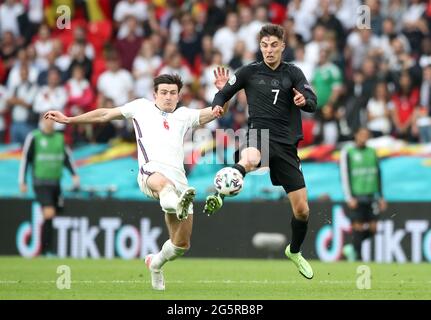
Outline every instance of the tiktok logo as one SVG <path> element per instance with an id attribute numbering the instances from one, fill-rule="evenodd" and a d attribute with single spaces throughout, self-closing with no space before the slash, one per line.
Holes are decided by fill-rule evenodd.
<path id="1" fill-rule="evenodd" d="M 21 223 L 17 231 L 16 239 L 16 243 L 18 251 L 23 257 L 33 257 L 37 256 L 40 252 L 41 248 L 41 230 L 43 223 L 43 217 L 40 205 L 36 202 L 33 202 L 32 209 L 31 222 L 27 221 Z"/>
<path id="2" fill-rule="evenodd" d="M 316 241 L 316 251 L 318 256 L 322 261 L 329 262 L 335 261 L 340 259 L 342 254 L 343 243 L 344 243 L 343 237 L 343 232 L 351 232 L 351 224 L 349 220 L 344 213 L 342 206 L 338 205 L 335 205 L 332 210 L 332 225 L 326 225 L 320 229 L 317 234 Z"/>

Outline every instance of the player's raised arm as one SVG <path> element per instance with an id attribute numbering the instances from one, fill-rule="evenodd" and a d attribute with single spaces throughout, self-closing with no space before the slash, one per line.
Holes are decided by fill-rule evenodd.
<path id="1" fill-rule="evenodd" d="M 65 116 L 62 112 L 58 111 L 50 111 L 46 112 L 44 116 L 46 119 L 50 119 L 59 123 L 68 124 L 75 124 L 98 123 L 107 122 L 111 120 L 124 118 L 121 112 L 119 107 L 115 108 L 102 108 L 98 109 L 73 117 L 69 117 Z"/>
<path id="2" fill-rule="evenodd" d="M 228 101 L 222 107 L 218 106 L 210 107 L 201 110 L 199 120 L 200 124 L 205 124 L 213 120 L 222 116 L 227 112 L 228 108 Z M 214 73 L 215 79 L 214 83 L 217 89 L 221 90 L 229 80 L 229 69 L 221 66 L 214 69 Z"/>
<path id="3" fill-rule="evenodd" d="M 232 98 L 235 93 L 244 88 L 244 83 L 248 76 L 247 73 L 247 66 L 240 68 L 229 80 L 229 76 L 227 82 L 222 88 L 215 96 L 211 105 L 214 107 L 217 106 L 222 106 Z M 215 73 L 214 71 L 217 80 L 216 70 Z"/>

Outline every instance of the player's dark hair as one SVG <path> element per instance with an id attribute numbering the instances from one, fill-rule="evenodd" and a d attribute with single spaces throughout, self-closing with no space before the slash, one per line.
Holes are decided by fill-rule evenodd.
<path id="1" fill-rule="evenodd" d="M 280 25 L 272 24 L 268 24 L 264 26 L 263 26 L 260 31 L 259 34 L 259 43 L 263 37 L 272 36 L 274 36 L 281 40 L 284 40 L 284 29 Z"/>
<path id="2" fill-rule="evenodd" d="M 177 85 L 178 89 L 178 91 L 179 93 L 181 89 L 183 85 L 183 84 L 182 80 L 180 76 L 176 74 L 171 75 L 169 74 L 164 74 L 157 76 L 154 80 L 154 91 L 157 92 L 158 90 L 158 86 L 161 84 L 173 84 Z"/>

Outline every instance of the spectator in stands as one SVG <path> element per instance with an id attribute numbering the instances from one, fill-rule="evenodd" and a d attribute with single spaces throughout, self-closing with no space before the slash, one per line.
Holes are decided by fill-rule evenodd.
<path id="1" fill-rule="evenodd" d="M 311 63 L 313 66 L 317 66 L 319 62 L 319 56 L 321 48 L 326 45 L 325 36 L 327 31 L 325 27 L 322 25 L 318 24 L 313 27 L 313 36 L 312 40 L 305 45 L 305 55 L 304 59 L 307 63 Z M 295 24 L 296 26 L 296 21 Z"/>
<path id="2" fill-rule="evenodd" d="M 204 99 L 207 104 L 211 102 L 215 95 L 218 91 L 214 83 L 214 71 L 218 66 L 222 65 L 222 56 L 221 52 L 217 50 L 213 50 L 212 55 L 212 63 L 205 67 L 200 78 L 201 90 L 201 95 Z"/>
<path id="3" fill-rule="evenodd" d="M 353 137 L 353 133 L 360 127 L 363 122 L 363 119 L 365 119 L 364 111 L 364 107 L 367 105 L 368 99 L 363 93 L 364 91 L 364 82 L 365 78 L 361 70 L 356 70 L 353 74 L 352 80 L 348 80 L 346 86 L 345 94 L 340 98 L 340 106 L 338 111 L 343 115 L 343 117 L 340 122 L 341 125 L 345 123 L 345 127 L 340 128 L 342 129 L 341 135 L 348 140 L 351 140 Z"/>
<path id="4" fill-rule="evenodd" d="M 319 55 L 319 61 L 314 73 L 312 81 L 312 84 L 317 96 L 317 106 L 319 111 L 324 105 L 329 104 L 333 105 L 337 102 L 340 95 L 342 91 L 342 81 L 343 81 L 341 72 L 339 68 L 329 60 L 329 51 L 327 47 L 323 47 L 325 48 L 321 48 Z"/>
<path id="5" fill-rule="evenodd" d="M 314 74 L 315 66 L 310 62 L 305 60 L 305 50 L 304 46 L 301 44 L 296 47 L 294 51 L 295 57 L 294 61 L 292 61 L 292 63 L 298 66 L 303 72 L 305 77 L 306 77 L 307 81 L 311 81 Z"/>
<path id="6" fill-rule="evenodd" d="M 254 54 L 248 51 L 247 50 L 245 42 L 241 40 L 240 40 L 238 41 L 237 41 L 234 48 L 234 52 L 232 58 L 229 62 L 229 64 L 228 64 L 231 69 L 236 70 L 238 69 L 245 64 L 251 63 L 255 60 L 253 59 L 250 61 L 245 61 L 244 59 L 248 53 L 254 56 Z"/>
<path id="7" fill-rule="evenodd" d="M 402 72 L 399 83 L 399 87 L 392 97 L 393 106 L 391 111 L 391 115 L 394 126 L 394 133 L 397 138 L 413 141 L 415 140 L 414 133 L 412 130 L 412 126 L 415 122 L 415 116 L 417 108 L 420 102 L 420 92 L 418 88 L 413 86 L 411 78 L 408 72 Z"/>
<path id="8" fill-rule="evenodd" d="M 204 35 L 202 39 L 202 48 L 201 59 L 201 63 L 204 67 L 209 65 L 212 64 L 213 54 L 215 50 L 219 51 L 218 50 L 214 48 L 212 38 L 210 35 Z M 219 50 L 220 54 L 222 53 Z"/>
<path id="9" fill-rule="evenodd" d="M 367 129 L 362 126 L 355 134 L 355 144 L 352 146 L 348 146 L 342 150 L 340 158 L 340 166 L 342 181 L 342 185 L 347 205 L 350 211 L 349 215 L 352 223 L 353 237 L 353 244 L 347 245 L 343 248 L 343 253 L 349 261 L 362 260 L 361 249 L 363 241 L 376 233 L 378 216 L 380 211 L 386 211 L 387 205 L 383 197 L 381 177 L 378 157 L 375 150 L 366 146 L 369 137 L 369 133 Z"/>
<path id="10" fill-rule="evenodd" d="M 77 25 L 73 30 L 73 40 L 70 44 L 71 47 L 73 44 L 78 42 L 85 43 L 85 54 L 88 59 L 92 60 L 95 58 L 96 54 L 94 47 L 88 40 L 87 42 L 87 34 L 86 30 L 83 26 Z M 68 47 L 67 50 L 69 49 Z"/>
<path id="11" fill-rule="evenodd" d="M 297 0 L 289 1 L 288 8 L 287 6 L 289 17 L 294 18 L 294 27 L 295 33 L 299 34 L 305 42 L 309 42 L 311 39 L 313 34 L 314 41 L 321 41 L 316 39 L 315 28 L 314 26 L 314 31 L 312 27 L 315 23 L 316 19 L 315 13 L 316 5 L 307 5 L 306 1 Z M 317 54 L 313 54 L 316 58 L 310 61 L 317 63 Z M 320 30 L 316 31 L 319 32 Z"/>
<path id="12" fill-rule="evenodd" d="M 408 39 L 413 52 L 416 54 L 420 53 L 420 48 L 422 39 L 429 33 L 428 29 L 423 18 L 422 18 L 425 11 L 426 7 L 425 3 L 421 0 L 410 0 L 406 11 L 403 12 L 402 21 L 402 31 Z"/>
<path id="13" fill-rule="evenodd" d="M 133 64 L 133 75 L 135 80 L 134 85 L 134 95 L 137 97 L 145 97 L 149 99 L 151 98 L 153 85 L 153 77 L 162 64 L 162 59 L 156 54 L 153 46 L 151 40 L 144 40 L 141 45 L 139 53 L 135 58 Z"/>
<path id="14" fill-rule="evenodd" d="M 129 33 L 128 30 L 129 27 L 127 23 L 127 18 L 130 16 L 134 16 L 139 24 L 142 24 L 147 17 L 147 5 L 144 1 L 128 0 L 121 0 L 115 7 L 113 16 L 116 24 L 119 29 L 117 36 L 118 38 L 122 38 Z M 138 35 L 142 36 L 143 34 Z"/>
<path id="15" fill-rule="evenodd" d="M 6 101 L 11 111 L 11 118 L 12 122 L 11 127 L 11 142 L 16 143 L 23 144 L 25 139 L 29 132 L 36 128 L 37 120 L 38 117 L 34 115 L 33 106 L 38 89 L 36 85 L 29 80 L 29 67 L 25 64 L 20 65 L 20 80 L 18 84 L 11 89 L 9 99 Z"/>
<path id="16" fill-rule="evenodd" d="M 8 90 L 11 90 L 18 85 L 21 81 L 21 75 L 20 73 L 21 65 L 27 65 L 28 69 L 29 76 L 29 82 L 36 83 L 39 72 L 37 68 L 29 59 L 25 48 L 20 48 L 17 53 L 17 57 L 14 62 L 13 66 L 8 75 L 7 80 L 7 86 Z"/>
<path id="17" fill-rule="evenodd" d="M 57 64 L 57 58 L 58 58 L 57 54 L 53 49 L 52 51 L 48 53 L 46 63 L 48 64 L 45 66 L 43 66 L 38 76 L 37 83 L 40 87 L 41 86 L 47 85 L 50 70 L 55 69 L 58 71 L 60 79 L 60 83 L 62 84 L 66 81 L 67 77 L 67 72 L 63 72 L 59 67 Z"/>
<path id="18" fill-rule="evenodd" d="M 143 40 L 142 36 L 139 36 L 137 31 L 138 25 L 137 19 L 133 16 L 128 16 L 125 22 L 127 26 L 127 33 L 124 38 L 117 39 L 115 43 L 115 47 L 117 51 L 120 58 L 121 63 L 121 67 L 129 71 L 132 71 L 133 62 L 138 53 L 141 46 Z"/>
<path id="19" fill-rule="evenodd" d="M 325 27 L 328 32 L 334 33 L 337 41 L 337 48 L 341 51 L 345 44 L 345 34 L 344 29 L 341 23 L 338 19 L 334 14 L 330 4 L 331 4 L 330 0 L 324 0 L 319 2 L 319 8 L 316 9 L 318 17 L 316 23 L 321 25 Z"/>
<path id="20" fill-rule="evenodd" d="M 39 60 L 39 64 L 43 65 L 46 67 L 48 64 L 48 56 L 53 50 L 53 41 L 51 38 L 51 33 L 49 28 L 47 24 L 42 24 L 39 28 L 36 41 L 34 43 L 34 47 L 36 51 L 37 60 Z"/>
<path id="21" fill-rule="evenodd" d="M 322 113 L 321 117 L 316 125 L 313 129 L 315 137 L 314 142 L 318 144 L 332 145 L 335 146 L 338 141 L 340 133 L 336 110 L 332 104 L 327 104 L 322 107 L 321 112 Z"/>
<path id="22" fill-rule="evenodd" d="M 12 31 L 5 31 L 1 37 L 0 35 L 0 58 L 3 62 L 6 68 L 9 69 L 13 66 L 14 60 L 15 57 L 18 51 L 18 45 L 17 40 Z"/>
<path id="23" fill-rule="evenodd" d="M 72 77 L 66 82 L 65 87 L 68 97 L 67 103 L 64 111 L 67 116 L 75 116 L 89 111 L 93 109 L 95 97 L 94 92 L 90 85 L 89 81 L 85 78 L 84 69 L 81 65 L 77 64 L 72 70 Z M 70 127 L 66 127 L 65 134 L 66 143 L 70 144 L 74 143 L 74 144 L 87 141 L 87 137 L 86 130 L 88 126 L 82 125 L 83 126 Z"/>
<path id="24" fill-rule="evenodd" d="M 420 90 L 420 108 L 417 109 L 416 123 L 419 133 L 419 141 L 422 143 L 431 143 L 431 64 L 424 68 L 423 73 L 423 81 Z"/>
<path id="25" fill-rule="evenodd" d="M 61 73 L 58 68 L 54 67 L 49 67 L 47 75 L 47 84 L 41 87 L 38 92 L 35 98 L 33 109 L 35 113 L 41 114 L 45 112 L 50 109 L 58 110 L 63 112 L 65 108 L 67 101 L 68 97 L 65 88 L 61 83 Z M 64 125 L 56 123 L 54 126 L 55 130 L 64 130 Z"/>
<path id="26" fill-rule="evenodd" d="M 374 94 L 372 98 L 368 101 L 367 108 L 367 126 L 369 130 L 373 137 L 377 137 L 390 134 L 391 130 L 390 113 L 390 108 L 389 104 L 390 98 L 387 88 L 387 84 L 384 82 L 379 82 L 375 87 Z"/>
<path id="27" fill-rule="evenodd" d="M 361 5 L 363 1 L 357 0 L 333 0 L 334 7 L 334 11 L 337 18 L 342 24 L 345 30 L 350 31 L 356 27 L 357 19 L 352 19 L 352 17 L 356 17 L 358 13 L 358 9 Z"/>
<path id="28" fill-rule="evenodd" d="M 26 45 L 30 43 L 33 37 L 38 31 L 40 26 L 44 19 L 44 0 L 29 0 L 23 2 L 24 8 L 25 13 L 18 18 L 21 35 L 25 38 L 25 43 Z"/>
<path id="29" fill-rule="evenodd" d="M 6 127 L 5 114 L 8 110 L 7 105 L 7 90 L 0 82 L 0 144 L 1 144 L 5 143 Z"/>
<path id="30" fill-rule="evenodd" d="M 183 63 L 181 54 L 177 51 L 175 51 L 169 56 L 168 57 L 168 64 L 161 68 L 159 72 L 158 73 L 159 75 L 164 74 L 176 74 L 180 76 L 183 81 L 184 85 L 190 85 L 192 84 L 194 80 L 190 70 L 188 66 L 184 63 Z"/>
<path id="31" fill-rule="evenodd" d="M 227 65 L 232 58 L 234 53 L 234 48 L 236 43 L 238 39 L 238 27 L 239 27 L 237 14 L 235 12 L 231 12 L 227 14 L 225 26 L 217 30 L 214 35 L 213 42 L 214 47 L 218 50 L 223 53 L 223 63 Z"/>
<path id="32" fill-rule="evenodd" d="M 98 80 L 97 85 L 97 89 L 99 93 L 99 102 L 102 97 L 105 98 L 110 98 L 114 101 L 114 105 L 122 105 L 133 99 L 133 78 L 130 72 L 124 69 L 120 68 L 120 63 L 118 55 L 115 51 L 108 53 L 106 58 L 107 64 L 107 70 L 101 74 Z"/>
<path id="33" fill-rule="evenodd" d="M 190 14 L 184 14 L 181 18 L 181 25 L 182 29 L 179 40 L 178 44 L 179 50 L 182 55 L 187 61 L 189 66 L 191 66 L 194 73 L 196 73 L 197 57 L 201 54 L 202 50 L 201 46 L 202 38 L 202 34 L 201 34 L 195 30 L 195 22 Z"/>
<path id="34" fill-rule="evenodd" d="M 351 61 L 351 66 L 354 70 L 360 68 L 366 58 L 370 56 L 376 56 L 381 54 L 381 50 L 379 38 L 373 34 L 371 30 L 363 28 L 351 33 L 347 38 L 347 45 L 345 51 L 346 58 Z"/>
<path id="35" fill-rule="evenodd" d="M 69 50 L 69 54 L 71 61 L 67 73 L 70 78 L 72 75 L 72 71 L 77 65 L 81 66 L 84 70 L 85 78 L 90 80 L 92 76 L 92 62 L 85 53 L 86 49 L 86 42 L 82 40 L 77 40 L 70 46 Z"/>
<path id="36" fill-rule="evenodd" d="M 42 228 L 42 254 L 46 256 L 51 256 L 55 255 L 55 250 L 53 246 L 54 233 L 52 220 L 63 207 L 63 200 L 61 196 L 61 188 L 60 184 L 64 166 L 68 169 L 72 175 L 74 189 L 79 187 L 79 177 L 72 162 L 70 150 L 65 145 L 63 134 L 54 131 L 54 121 L 45 119 L 41 119 L 40 124 L 40 129 L 35 130 L 28 134 L 23 150 L 19 173 L 19 185 L 21 193 L 26 193 L 28 189 L 26 181 L 26 173 L 30 164 L 32 168 L 33 187 L 37 201 L 41 204 L 44 221 Z"/>
<path id="37" fill-rule="evenodd" d="M 206 3 L 206 9 L 204 9 L 205 3 L 203 4 L 201 12 L 206 14 L 201 16 L 202 20 L 203 27 L 203 34 L 208 34 L 214 36 L 216 31 L 224 24 L 225 20 L 227 20 L 226 16 L 226 12 L 220 8 L 215 4 L 215 0 L 207 0 Z"/>
<path id="38" fill-rule="evenodd" d="M 371 30 L 374 35 L 379 36 L 382 34 L 383 24 L 383 16 L 381 13 L 381 0 L 366 0 L 365 5 L 369 7 L 370 13 L 370 26 Z"/>
<path id="39" fill-rule="evenodd" d="M 15 37 L 20 37 L 20 32 L 18 18 L 20 15 L 24 13 L 24 7 L 20 1 L 16 0 L 5 0 L 5 2 L 0 5 L 0 38 L 3 37 L 4 33 L 8 31 L 12 32 Z"/>

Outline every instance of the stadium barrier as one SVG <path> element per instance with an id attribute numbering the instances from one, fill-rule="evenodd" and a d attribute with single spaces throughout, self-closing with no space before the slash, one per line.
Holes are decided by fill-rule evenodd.
<path id="1" fill-rule="evenodd" d="M 155 202 L 123 201 L 109 199 L 89 200 L 70 199 L 65 201 L 65 209 L 54 220 L 57 254 L 61 257 L 86 258 L 121 258 L 125 259 L 140 258 L 151 252 L 157 252 L 168 236 L 159 204 Z M 283 250 L 274 253 L 253 246 L 253 238 L 257 233 L 284 234 L 290 240 L 290 205 L 285 202 L 231 202 L 227 200 L 221 212 L 211 217 L 202 214 L 203 203 L 195 203 L 195 211 L 191 250 L 186 255 L 190 257 L 283 258 Z M 431 207 L 429 203 L 392 203 L 386 212 L 382 213 L 378 225 L 378 231 L 374 238 L 365 242 L 362 247 L 364 260 L 385 263 L 396 262 L 400 263 L 409 262 L 417 263 L 431 261 Z M 40 253 L 42 217 L 40 207 L 36 202 L 20 199 L 0 199 L 0 255 L 19 255 L 32 258 Z M 302 250 L 306 257 L 329 262 L 342 259 L 342 248 L 351 238 L 350 222 L 342 204 L 326 201 L 310 203 L 311 217 L 309 224 L 309 232 Z"/>

